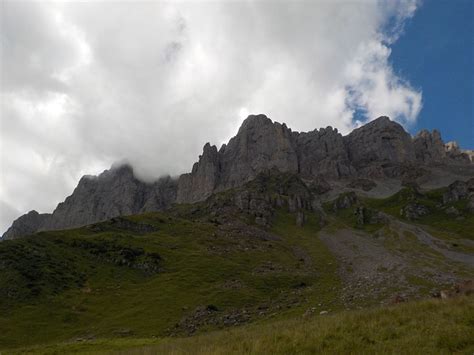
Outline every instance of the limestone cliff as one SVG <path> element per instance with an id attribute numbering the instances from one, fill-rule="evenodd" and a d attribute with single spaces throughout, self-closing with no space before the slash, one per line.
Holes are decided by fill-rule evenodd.
<path id="1" fill-rule="evenodd" d="M 64 202 L 60 203 L 52 214 L 39 214 L 33 211 L 15 221 L 10 229 L 4 234 L 4 239 L 33 233 L 37 231 L 77 227 L 119 216 L 166 209 L 173 203 L 192 203 L 204 200 L 216 192 L 244 185 L 263 172 L 272 170 L 295 174 L 309 182 L 313 181 L 364 178 L 382 179 L 387 178 L 405 179 L 408 175 L 415 176 L 427 166 L 471 164 L 471 157 L 454 143 L 444 144 L 438 131 L 422 131 L 413 138 L 397 123 L 386 117 L 380 117 L 344 136 L 330 126 L 309 132 L 294 132 L 284 124 L 272 121 L 264 115 L 250 115 L 243 123 L 235 137 L 219 149 L 207 143 L 190 173 L 181 175 L 178 179 L 162 178 L 152 183 L 145 183 L 136 178 L 131 167 L 127 165 L 108 170 L 96 177 L 83 177 L 74 191 Z"/>

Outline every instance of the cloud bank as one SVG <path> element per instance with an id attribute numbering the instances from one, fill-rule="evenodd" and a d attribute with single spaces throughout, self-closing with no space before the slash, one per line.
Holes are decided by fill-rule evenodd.
<path id="1" fill-rule="evenodd" d="M 421 92 L 395 73 L 390 62 L 390 47 L 402 33 L 404 23 L 413 16 L 417 8 L 417 1 L 384 2 L 300 1 L 287 2 L 253 1 L 191 2 L 65 2 L 51 3 L 3 1 L 1 5 L 0 58 L 1 69 L 0 144 L 0 230 L 5 230 L 18 215 L 32 209 L 48 213 L 71 192 L 81 175 L 99 173 L 118 160 L 129 160 L 142 178 L 152 178 L 164 174 L 178 174 L 189 170 L 206 141 L 219 145 L 235 134 L 243 118 L 250 113 L 264 113 L 274 120 L 287 123 L 293 129 L 303 131 L 333 125 L 345 133 L 362 122 L 385 114 L 404 124 L 414 123 L 421 108 Z"/>

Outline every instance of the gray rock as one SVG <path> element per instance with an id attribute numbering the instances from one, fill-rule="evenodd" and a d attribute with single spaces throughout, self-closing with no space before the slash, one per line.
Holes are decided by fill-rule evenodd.
<path id="1" fill-rule="evenodd" d="M 361 178 L 354 180 L 350 183 L 346 187 L 360 189 L 365 191 L 369 191 L 376 187 L 378 185 L 373 181 L 368 179 L 363 179 Z"/>
<path id="2" fill-rule="evenodd" d="M 86 176 L 82 178 L 71 196 L 57 206 L 51 217 L 40 229 L 45 230 L 51 230 L 78 227 L 106 220 L 116 216 L 129 215 L 150 211 L 160 210 L 168 207 L 176 198 L 176 182 L 169 178 L 163 178 L 151 184 L 144 183 L 136 178 L 131 167 L 128 164 L 105 171 L 97 177 Z"/>
<path id="3" fill-rule="evenodd" d="M 277 207 L 287 207 L 289 211 L 295 212 L 301 209 L 318 209 L 318 203 L 311 196 L 327 192 L 332 187 L 325 179 L 383 177 L 415 180 L 426 172 L 420 166 L 430 163 L 456 164 L 468 162 L 470 158 L 453 143 L 443 144 L 439 131 L 422 131 L 414 139 L 398 124 L 385 117 L 381 117 L 355 130 L 347 136 L 342 136 L 337 130 L 330 127 L 305 133 L 294 132 L 284 124 L 273 122 L 264 115 L 251 115 L 243 123 L 236 136 L 218 150 L 208 143 L 204 147 L 202 154 L 190 173 L 181 175 L 177 181 L 170 178 L 162 178 L 152 183 L 146 183 L 136 178 L 131 167 L 125 166 L 110 169 L 95 177 L 83 177 L 71 196 L 57 206 L 52 215 L 26 215 L 17 220 L 5 234 L 7 238 L 37 231 L 77 227 L 118 216 L 166 209 L 173 203 L 192 203 L 205 200 L 214 193 L 241 186 L 258 177 L 260 173 L 273 169 L 279 172 L 296 174 L 310 182 L 310 191 L 298 184 L 290 184 L 291 190 L 272 195 L 254 191 L 236 197 L 235 203 L 255 216 L 269 221 L 270 216 L 262 212 Z M 337 208 L 354 203 L 345 197 Z M 357 184 L 355 188 L 370 189 L 369 184 Z M 447 201 L 455 200 L 457 191 L 446 197 Z"/>
<path id="4" fill-rule="evenodd" d="M 298 153 L 298 172 L 305 177 L 312 177 L 320 175 L 332 178 L 338 178 L 353 175 L 355 171 L 349 159 L 343 136 L 330 126 L 325 129 L 316 130 L 306 133 L 295 133 L 296 141 L 296 149 Z"/>
<path id="5" fill-rule="evenodd" d="M 445 144 L 445 150 L 447 158 L 453 162 L 464 164 L 468 164 L 472 163 L 473 156 L 472 151 L 467 150 L 465 151 L 461 150 L 458 145 L 456 141 L 452 141 Z"/>
<path id="6" fill-rule="evenodd" d="M 474 213 L 474 193 L 471 192 L 468 198 L 467 209 L 470 213 Z"/>
<path id="7" fill-rule="evenodd" d="M 33 210 L 15 220 L 10 228 L 4 233 L 2 238 L 5 240 L 10 239 L 14 239 L 18 237 L 30 235 L 34 233 L 40 229 L 50 217 L 50 214 L 39 214 L 37 211 Z"/>
<path id="8" fill-rule="evenodd" d="M 414 161 L 415 157 L 412 139 L 410 135 L 404 130 L 402 126 L 387 117 L 383 116 L 353 131 L 344 138 L 351 163 L 358 169 L 376 163 L 388 162 L 392 164 Z"/>
<path id="9" fill-rule="evenodd" d="M 446 159 L 446 154 L 444 142 L 442 141 L 440 132 L 437 130 L 433 130 L 431 133 L 427 130 L 421 130 L 415 137 L 413 141 L 416 157 L 420 161 L 426 163 L 441 162 Z"/>
<path id="10" fill-rule="evenodd" d="M 230 142 L 219 151 L 220 156 L 221 172 L 219 185 L 220 189 L 238 186 L 256 177 L 258 173 L 272 168 L 276 168 L 281 172 L 298 172 L 298 166 L 297 154 L 293 142 L 292 132 L 285 124 L 281 124 L 277 122 L 273 122 L 264 115 L 250 115 L 243 123 L 237 135 L 229 141 Z"/>
<path id="11" fill-rule="evenodd" d="M 344 193 L 340 194 L 336 199 L 333 204 L 333 207 L 334 211 L 350 208 L 351 207 L 358 203 L 358 199 L 355 193 L 351 191 L 352 192 Z"/>
<path id="12" fill-rule="evenodd" d="M 430 213 L 429 209 L 426 206 L 419 204 L 415 202 L 411 202 L 401 209 L 400 214 L 403 218 L 404 217 L 409 220 L 415 220 Z"/>
<path id="13" fill-rule="evenodd" d="M 330 184 L 322 177 L 321 176 L 317 176 L 317 177 L 313 179 L 309 185 L 310 190 L 314 193 L 318 195 L 321 195 L 331 190 L 332 189 Z"/>
<path id="14" fill-rule="evenodd" d="M 63 202 L 59 204 L 52 214 L 45 214 L 41 215 L 33 211 L 19 218 L 2 237 L 7 238 L 34 233 L 38 231 L 74 228 L 106 220 L 115 217 L 165 209 L 176 200 L 176 192 L 177 188 L 176 181 L 168 177 L 162 178 L 153 183 L 148 184 L 139 180 L 134 176 L 133 169 L 126 164 L 103 172 L 98 176 L 84 176 L 72 194 Z"/>
<path id="15" fill-rule="evenodd" d="M 358 206 L 355 210 L 356 221 L 357 225 L 362 226 L 368 224 L 388 223 L 388 219 L 387 216 L 380 212 L 379 211 L 362 206 Z"/>
<path id="16" fill-rule="evenodd" d="M 445 210 L 446 214 L 448 214 L 454 216 L 459 216 L 460 214 L 459 210 L 453 206 L 450 207 L 449 207 Z"/>
<path id="17" fill-rule="evenodd" d="M 443 195 L 443 203 L 456 202 L 463 199 L 467 199 L 469 197 L 470 193 L 474 193 L 474 178 L 472 178 L 467 181 L 456 181 L 448 186 L 447 191 Z"/>
<path id="18" fill-rule="evenodd" d="M 306 221 L 306 217 L 304 213 L 305 212 L 299 211 L 296 216 L 296 225 L 299 227 L 305 226 L 304 225 Z"/>
<path id="19" fill-rule="evenodd" d="M 199 157 L 199 161 L 193 165 L 191 173 L 181 175 L 179 178 L 178 183 L 177 197 L 176 202 L 181 203 L 185 202 L 190 203 L 203 200 L 210 196 L 218 184 L 219 176 L 219 156 L 216 146 L 211 146 L 208 142 L 203 149 L 203 154 Z"/>

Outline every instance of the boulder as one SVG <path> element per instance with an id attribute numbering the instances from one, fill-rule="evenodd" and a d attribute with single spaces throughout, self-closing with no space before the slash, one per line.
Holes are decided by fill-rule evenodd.
<path id="1" fill-rule="evenodd" d="M 429 209 L 425 206 L 415 202 L 411 202 L 404 207 L 400 210 L 400 215 L 405 218 L 409 220 L 415 220 L 430 213 Z"/>
<path id="2" fill-rule="evenodd" d="M 348 193 L 343 193 L 339 195 L 336 199 L 333 204 L 333 208 L 335 212 L 336 211 L 349 208 L 358 203 L 358 199 L 356 194 L 353 192 L 346 192 Z"/>
<path id="3" fill-rule="evenodd" d="M 359 206 L 355 209 L 354 213 L 356 217 L 356 221 L 357 225 L 362 226 L 368 224 L 373 224 L 386 223 L 387 221 L 387 216 L 382 213 L 376 210 L 368 208 L 364 206 Z"/>
<path id="4" fill-rule="evenodd" d="M 474 178 L 472 178 L 467 181 L 456 181 L 449 185 L 446 192 L 443 195 L 443 202 L 444 204 L 458 201 L 463 199 L 467 199 L 471 193 L 474 193 Z"/>

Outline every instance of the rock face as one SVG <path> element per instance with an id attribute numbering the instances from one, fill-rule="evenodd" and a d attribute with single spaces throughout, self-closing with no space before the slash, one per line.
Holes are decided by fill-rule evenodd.
<path id="1" fill-rule="evenodd" d="M 264 115 L 251 115 L 243 123 L 237 135 L 219 150 L 208 143 L 204 146 L 203 153 L 189 174 L 185 174 L 179 177 L 177 203 L 192 203 L 205 199 L 213 193 L 241 185 L 253 179 L 258 173 L 276 167 L 279 171 L 297 173 L 302 177 L 311 180 L 321 177 L 328 179 L 334 179 L 356 177 L 371 177 L 400 176 L 407 172 L 413 172 L 418 163 L 431 163 L 441 161 L 446 156 L 444 144 L 438 131 L 423 131 L 414 139 L 404 130 L 402 126 L 386 117 L 381 117 L 355 130 L 347 136 L 342 136 L 337 130 L 330 127 L 305 133 L 293 132 L 284 124 L 273 122 Z"/>
<path id="2" fill-rule="evenodd" d="M 345 141 L 348 152 L 349 158 L 354 167 L 364 175 L 380 177 L 384 175 L 381 169 L 381 164 L 389 164 L 393 165 L 412 162 L 416 159 L 414 149 L 412 138 L 398 123 L 392 121 L 387 117 L 383 116 L 355 130 L 345 137 Z"/>
<path id="3" fill-rule="evenodd" d="M 355 170 L 350 162 L 343 136 L 337 130 L 330 127 L 306 133 L 295 133 L 296 139 L 296 144 L 298 156 L 298 172 L 304 177 L 313 177 L 319 175 L 323 175 L 329 178 L 338 178 L 350 176 Z"/>
<path id="4" fill-rule="evenodd" d="M 431 133 L 427 130 L 421 130 L 415 137 L 413 141 L 417 160 L 426 163 L 438 162 L 442 162 L 446 157 L 446 151 L 444 143 L 441 138 L 441 133 L 437 130 L 433 130 Z"/>
<path id="5" fill-rule="evenodd" d="M 28 235 L 32 234 L 39 230 L 51 216 L 50 214 L 39 214 L 37 211 L 33 210 L 15 220 L 12 225 L 3 235 L 2 239 L 12 239 L 16 237 Z"/>
<path id="6" fill-rule="evenodd" d="M 151 184 L 147 184 L 139 180 L 134 176 L 133 170 L 128 164 L 104 172 L 97 177 L 86 176 L 82 178 L 71 196 L 59 204 L 43 228 L 50 230 L 77 227 L 105 220 L 116 216 L 136 214 L 142 212 L 160 210 L 168 207 L 176 198 L 176 183 L 170 178 L 163 178 Z"/>
<path id="7" fill-rule="evenodd" d="M 292 132 L 284 124 L 274 123 L 264 115 L 255 115 L 248 118 L 244 121 L 237 135 L 231 139 L 227 145 L 223 145 L 218 153 L 216 146 L 205 145 L 203 152 L 190 174 L 185 174 L 179 177 L 177 203 L 190 203 L 202 200 L 211 195 L 215 190 L 219 191 L 238 186 L 256 177 L 258 173 L 275 167 L 282 172 L 298 172 L 298 162 L 297 155 L 292 142 Z"/>
<path id="8" fill-rule="evenodd" d="M 377 185 L 374 181 L 367 179 L 363 179 L 359 178 L 354 180 L 350 183 L 346 187 L 360 189 L 364 191 L 369 191 L 376 187 Z"/>
<path id="9" fill-rule="evenodd" d="M 173 203 L 192 203 L 205 200 L 214 193 L 241 186 L 257 177 L 260 173 L 274 169 L 283 173 L 295 174 L 304 180 L 313 193 L 322 194 L 333 188 L 327 181 L 333 181 L 341 178 L 354 181 L 369 181 L 362 179 L 391 177 L 415 179 L 427 172 L 421 167 L 432 164 L 470 164 L 470 157 L 454 143 L 444 144 L 438 131 L 421 131 L 414 139 L 397 123 L 386 117 L 380 117 L 344 136 L 331 127 L 301 133 L 294 132 L 285 125 L 272 121 L 264 115 L 250 115 L 243 123 L 236 136 L 218 150 L 216 146 L 205 145 L 202 154 L 190 173 L 181 175 L 177 180 L 162 178 L 152 183 L 145 183 L 136 178 L 130 166 L 124 166 L 106 171 L 97 177 L 83 177 L 74 191 L 52 214 L 41 215 L 35 212 L 31 212 L 17 220 L 3 236 L 10 238 L 43 230 L 77 227 L 118 216 L 165 209 Z M 300 201 L 289 199 L 288 204 L 298 209 Z M 363 184 L 355 187 L 369 190 L 372 186 Z M 262 215 L 258 222 L 264 225 L 266 217 Z M 242 196 L 242 202 L 248 197 Z"/>
<path id="10" fill-rule="evenodd" d="M 236 208 L 240 212 L 242 212 L 253 218 L 256 224 L 263 226 L 267 226 L 271 224 L 271 220 L 275 213 L 277 208 L 282 208 L 288 211 L 297 213 L 296 221 L 297 225 L 302 225 L 306 222 L 306 217 L 304 212 L 320 214 L 322 210 L 319 202 L 309 187 L 294 173 L 282 173 L 276 167 L 258 174 L 255 179 L 247 183 L 224 194 L 215 194 L 205 201 L 205 206 L 200 209 L 207 209 L 208 214 L 224 219 L 226 215 L 233 215 L 232 210 Z"/>
<path id="11" fill-rule="evenodd" d="M 464 163 L 468 163 L 472 162 L 472 151 L 467 150 L 465 151 L 461 150 L 458 145 L 457 142 L 453 141 L 445 144 L 445 149 L 446 155 L 450 160 L 459 162 Z"/>
<path id="12" fill-rule="evenodd" d="M 142 212 L 165 209 L 176 199 L 176 183 L 169 178 L 163 178 L 151 184 L 147 184 L 139 180 L 134 176 L 133 170 L 128 164 L 104 172 L 97 177 L 86 176 L 82 178 L 71 196 L 57 206 L 51 217 L 42 228 L 50 230 L 77 227 L 109 219 L 116 216 L 136 214 Z"/>
<path id="13" fill-rule="evenodd" d="M 333 209 L 335 212 L 342 209 L 346 209 L 351 207 L 357 204 L 358 203 L 358 199 L 356 195 L 352 190 L 351 192 L 347 193 L 340 194 L 335 200 L 333 204 Z"/>
<path id="14" fill-rule="evenodd" d="M 456 181 L 448 186 L 447 191 L 443 195 L 443 203 L 457 202 L 457 201 L 465 199 L 472 199 L 474 196 L 474 177 L 465 182 L 463 181 Z"/>
<path id="15" fill-rule="evenodd" d="M 430 211 L 429 210 L 426 206 L 419 204 L 415 202 L 411 202 L 404 207 L 400 210 L 400 216 L 407 218 L 409 220 L 414 220 L 418 219 L 423 216 L 427 215 Z"/>
<path id="16" fill-rule="evenodd" d="M 105 171 L 98 176 L 84 176 L 79 182 L 73 193 L 63 202 L 59 204 L 52 214 L 39 214 L 34 210 L 16 220 L 10 229 L 2 236 L 7 239 L 30 234 L 43 230 L 53 230 L 78 227 L 106 220 L 116 216 L 136 214 L 151 211 L 161 210 L 170 206 L 176 199 L 177 186 L 175 181 L 168 177 L 160 179 L 154 183 L 148 184 L 138 180 L 134 175 L 133 170 L 129 165 L 125 165 Z"/>
<path id="17" fill-rule="evenodd" d="M 199 161 L 194 164 L 191 173 L 181 175 L 178 182 L 177 202 L 191 202 L 200 201 L 208 197 L 214 189 L 218 181 L 220 169 L 218 152 L 216 146 L 212 146 L 208 143 L 204 146 L 203 153 L 199 158 Z"/>

